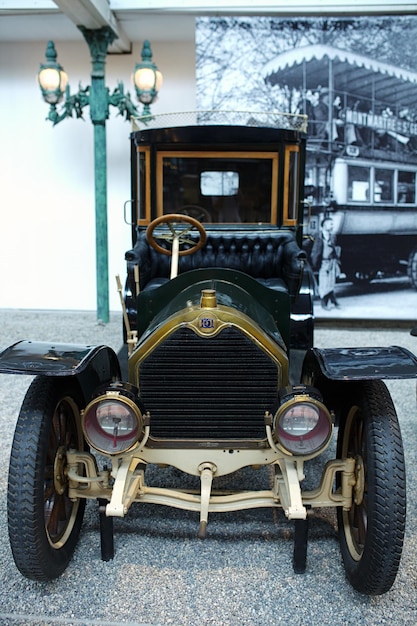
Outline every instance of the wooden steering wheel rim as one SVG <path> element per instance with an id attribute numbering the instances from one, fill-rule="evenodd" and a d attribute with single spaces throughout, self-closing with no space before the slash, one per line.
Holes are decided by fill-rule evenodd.
<path id="1" fill-rule="evenodd" d="M 196 219 L 186 215 L 176 214 L 168 214 L 155 218 L 148 226 L 146 232 L 146 240 L 155 250 L 163 254 L 171 256 L 173 251 L 165 248 L 164 248 L 158 244 L 153 236 L 154 229 L 160 224 L 172 222 L 186 222 L 192 225 L 200 233 L 200 238 L 194 246 L 188 249 L 179 251 L 179 256 L 183 256 L 195 253 L 204 246 L 207 238 L 207 234 L 202 224 Z"/>

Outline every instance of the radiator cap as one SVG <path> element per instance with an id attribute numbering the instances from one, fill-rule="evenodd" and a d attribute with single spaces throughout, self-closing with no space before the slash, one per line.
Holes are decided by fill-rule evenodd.
<path id="1" fill-rule="evenodd" d="M 217 303 L 216 292 L 214 289 L 203 289 L 201 293 L 201 297 L 200 306 L 202 308 L 215 308 L 217 307 Z"/>

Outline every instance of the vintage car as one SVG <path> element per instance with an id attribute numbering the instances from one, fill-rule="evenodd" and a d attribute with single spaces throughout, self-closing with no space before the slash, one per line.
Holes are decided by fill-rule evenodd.
<path id="1" fill-rule="evenodd" d="M 305 117 L 275 114 L 244 114 L 232 125 L 203 112 L 190 121 L 149 118 L 131 134 L 132 182 L 132 249 L 126 253 L 127 276 L 123 299 L 126 349 L 116 355 L 110 347 L 27 341 L 18 342 L 0 353 L 0 372 L 35 374 L 21 408 L 12 445 L 8 489 L 9 536 L 16 566 L 24 576 L 39 581 L 57 578 L 68 565 L 79 537 L 86 499 L 98 500 L 101 535 L 101 556 L 105 561 L 114 558 L 113 518 L 127 516 L 130 508 L 146 502 L 168 507 L 194 511 L 199 519 L 197 537 L 206 538 L 209 513 L 233 512 L 243 519 L 246 510 L 259 507 L 280 508 L 294 524 L 293 568 L 297 573 L 305 571 L 309 520 L 315 507 L 336 507 L 342 556 L 348 579 L 356 590 L 374 596 L 391 588 L 400 565 L 406 513 L 405 474 L 401 434 L 393 402 L 382 378 L 416 378 L 417 358 L 401 347 L 319 349 L 313 346 L 313 280 L 302 246 L 303 186 L 305 150 Z M 244 469 L 265 471 L 266 481 L 261 490 L 250 482 L 228 490 L 219 481 Z M 182 479 L 181 488 L 148 484 L 149 469 L 172 467 Z M 314 487 L 303 487 L 308 466 L 324 458 Z M 189 488 L 190 475 L 198 487 Z"/>

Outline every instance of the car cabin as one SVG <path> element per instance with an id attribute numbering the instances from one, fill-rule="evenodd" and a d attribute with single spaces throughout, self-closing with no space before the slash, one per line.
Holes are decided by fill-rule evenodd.
<path id="1" fill-rule="evenodd" d="M 302 279 L 299 268 L 302 242 L 303 200 L 306 116 L 282 114 L 240 114 L 238 123 L 231 125 L 219 122 L 214 112 L 211 116 L 196 115 L 194 120 L 170 119 L 166 116 L 141 120 L 146 122 L 131 133 L 132 192 L 131 205 L 132 249 L 126 253 L 128 269 L 126 304 L 132 328 L 142 331 L 137 319 L 137 296 L 142 292 L 158 288 L 168 281 L 171 261 L 166 251 L 152 249 L 147 238 L 150 225 L 168 215 L 184 215 L 195 219 L 203 225 L 207 238 L 204 245 L 193 255 L 185 249 L 180 252 L 178 275 L 196 269 L 232 269 L 250 276 L 266 288 L 288 293 L 292 303 L 292 312 L 296 315 L 300 303 L 297 297 Z M 305 349 L 311 345 L 311 305 L 303 305 L 306 318 L 294 325 L 304 336 Z M 149 320 L 146 316 L 142 317 L 144 329 Z M 281 317 L 289 319 L 288 311 Z M 283 333 L 288 338 L 289 330 Z"/>

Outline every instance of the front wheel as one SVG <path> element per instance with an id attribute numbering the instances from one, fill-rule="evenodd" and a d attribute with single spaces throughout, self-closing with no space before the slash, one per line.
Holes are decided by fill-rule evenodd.
<path id="1" fill-rule="evenodd" d="M 68 482 L 66 476 L 66 451 L 71 448 L 81 450 L 85 447 L 80 422 L 80 409 L 82 405 L 78 388 L 64 379 L 44 377 L 37 377 L 30 386 L 23 402 L 17 423 L 11 452 L 8 487 L 8 521 L 9 535 L 13 556 L 17 567 L 25 577 L 38 581 L 52 580 L 62 574 L 72 557 L 79 535 L 85 508 L 85 500 L 77 499 L 73 501 L 68 498 Z"/>
<path id="2" fill-rule="evenodd" d="M 351 507 L 348 512 L 338 508 L 338 521 L 341 551 L 348 579 L 357 591 L 370 595 L 383 594 L 390 589 L 396 577 L 400 562 L 404 537 L 406 506 L 405 471 L 402 441 L 397 416 L 389 393 L 383 381 L 366 381 L 352 385 L 352 403 L 345 419 L 339 427 L 338 446 L 338 458 L 355 458 L 355 482 Z"/>

